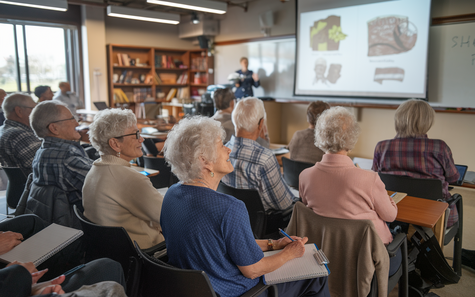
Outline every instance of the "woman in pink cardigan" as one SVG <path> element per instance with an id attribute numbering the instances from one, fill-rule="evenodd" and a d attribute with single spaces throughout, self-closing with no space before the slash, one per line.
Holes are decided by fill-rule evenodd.
<path id="1" fill-rule="evenodd" d="M 385 245 L 389 244 L 393 238 L 386 223 L 394 221 L 397 214 L 397 207 L 392 198 L 388 196 L 385 186 L 376 172 L 364 170 L 356 167 L 348 156 L 348 152 L 353 149 L 358 139 L 359 127 L 353 114 L 343 107 L 332 107 L 322 113 L 317 121 L 315 129 L 315 145 L 325 152 L 321 161 L 314 166 L 305 170 L 300 174 L 299 191 L 302 202 L 319 215 L 334 218 L 372 221 L 378 234 Z M 401 261 L 401 254 L 391 259 L 389 275 L 396 271 Z"/>

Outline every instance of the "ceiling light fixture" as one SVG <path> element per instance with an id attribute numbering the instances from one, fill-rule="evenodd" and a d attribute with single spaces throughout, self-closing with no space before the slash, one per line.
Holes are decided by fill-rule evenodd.
<path id="1" fill-rule="evenodd" d="M 180 16 L 176 14 L 166 13 L 159 12 L 139 9 L 128 8 L 119 6 L 115 6 L 109 5 L 107 8 L 107 15 L 111 17 L 117 17 L 137 20 L 154 22 L 161 23 L 171 24 L 175 25 L 179 23 L 180 19 Z"/>
<path id="2" fill-rule="evenodd" d="M 68 7 L 68 5 L 67 0 L 45 0 L 41 1 L 35 0 L 17 0 L 13 1 L 5 0 L 0 0 L 0 3 L 7 4 L 22 6 L 34 8 L 45 9 L 59 11 L 67 11 Z"/>
<path id="3" fill-rule="evenodd" d="M 205 0 L 178 0 L 171 2 L 172 1 L 150 0 L 146 2 L 160 5 L 169 6 L 180 8 L 212 13 L 221 14 L 226 13 L 227 7 L 227 3 Z"/>
<path id="4" fill-rule="evenodd" d="M 198 15 L 197 16 L 196 12 L 193 12 L 191 15 L 191 23 L 194 24 L 199 24 L 200 22 Z"/>

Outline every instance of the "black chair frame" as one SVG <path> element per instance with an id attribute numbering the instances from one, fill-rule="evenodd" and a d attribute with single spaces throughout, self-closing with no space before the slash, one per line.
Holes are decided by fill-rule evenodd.
<path id="1" fill-rule="evenodd" d="M 17 167 L 3 167 L 2 169 L 4 170 L 8 178 L 8 182 L 6 192 L 6 214 L 9 215 L 9 209 L 16 209 L 25 187 L 27 181 L 27 177 L 26 177 L 21 169 Z"/>
<path id="2" fill-rule="evenodd" d="M 284 178 L 284 179 L 288 185 L 296 189 L 300 188 L 299 187 L 299 176 L 302 171 L 306 169 L 315 165 L 316 164 L 302 162 L 289 159 L 285 157 L 282 157 L 283 174 Z"/>

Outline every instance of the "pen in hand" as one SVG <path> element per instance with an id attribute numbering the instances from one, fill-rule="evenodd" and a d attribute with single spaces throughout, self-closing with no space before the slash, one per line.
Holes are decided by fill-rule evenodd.
<path id="1" fill-rule="evenodd" d="M 390 196 L 392 198 L 399 192 L 395 192 Z"/>
<path id="2" fill-rule="evenodd" d="M 293 239 L 285 232 L 280 228 L 278 229 L 280 234 L 286 237 L 292 241 L 292 242 L 296 240 Z"/>

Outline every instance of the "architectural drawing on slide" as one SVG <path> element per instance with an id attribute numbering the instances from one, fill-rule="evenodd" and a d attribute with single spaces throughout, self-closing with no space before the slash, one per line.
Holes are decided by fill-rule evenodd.
<path id="1" fill-rule="evenodd" d="M 347 37 L 347 34 L 342 33 L 342 29 L 340 23 L 340 16 L 331 15 L 325 19 L 322 19 L 314 22 L 314 25 L 310 29 L 310 45 L 314 51 L 337 51 L 339 48 L 339 42 Z"/>
<path id="2" fill-rule="evenodd" d="M 383 17 L 378 17 L 368 21 L 368 56 L 378 56 L 398 54 L 410 51 L 415 46 L 417 39 L 417 29 L 413 23 L 409 22 L 408 16 L 385 16 Z"/>

